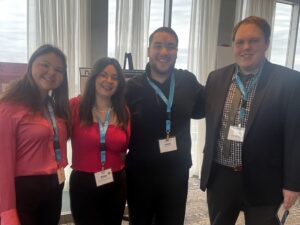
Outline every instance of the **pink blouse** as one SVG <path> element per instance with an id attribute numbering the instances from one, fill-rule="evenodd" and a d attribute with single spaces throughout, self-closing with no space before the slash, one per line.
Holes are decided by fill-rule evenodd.
<path id="1" fill-rule="evenodd" d="M 100 144 L 99 130 L 98 123 L 94 123 L 90 126 L 82 125 L 80 124 L 79 113 L 79 107 L 80 95 L 70 100 L 71 109 L 72 115 L 72 138 L 71 136 L 73 154 L 72 155 L 72 167 L 74 170 L 78 170 L 86 172 L 97 172 L 101 170 L 101 165 L 100 152 L 99 148 Z M 113 172 L 119 171 L 124 168 L 124 159 L 127 148 L 129 142 L 130 134 L 130 124 L 129 122 L 126 131 L 119 127 L 111 124 L 108 127 L 105 139 L 106 161 L 104 168 L 111 168 Z"/>
<path id="2" fill-rule="evenodd" d="M 67 135 L 67 130 L 64 122 L 61 118 L 56 118 L 57 122 L 62 160 L 57 164 L 53 147 L 53 142 L 54 134 L 51 122 L 40 112 L 33 113 L 27 108 L 20 105 L 8 103 L 0 103 L 0 219 L 0 225 L 18 225 L 19 223 L 16 209 L 15 184 L 15 177 L 19 176 L 56 174 L 57 169 L 67 165 L 66 149 Z"/>

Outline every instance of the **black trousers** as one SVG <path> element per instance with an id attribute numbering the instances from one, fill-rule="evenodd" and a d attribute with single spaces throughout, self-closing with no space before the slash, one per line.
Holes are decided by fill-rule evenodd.
<path id="1" fill-rule="evenodd" d="M 209 214 L 211 225 L 233 225 L 235 224 L 241 210 L 245 211 L 244 212 L 246 225 L 280 225 L 280 222 L 278 218 L 277 214 L 280 204 L 276 205 L 253 206 L 247 202 L 244 194 L 243 185 L 243 181 L 242 172 L 235 172 L 230 168 L 214 163 L 212 170 L 212 178 L 209 183 L 207 190 L 207 197 Z"/>
<path id="2" fill-rule="evenodd" d="M 16 202 L 17 210 L 21 225 L 57 225 L 59 222 L 61 212 L 62 200 L 62 192 L 64 184 L 59 185 L 58 181 L 57 174 L 51 175 L 29 176 L 15 177 L 16 197 Z"/>
<path id="3" fill-rule="evenodd" d="M 125 170 L 119 172 L 113 173 L 114 182 L 98 187 L 96 185 L 94 173 L 90 173 L 78 171 L 73 170 L 70 177 L 70 193 L 71 211 L 76 225 L 121 225 L 126 201 Z"/>
<path id="4" fill-rule="evenodd" d="M 133 225 L 148 225 L 152 224 L 161 225 L 184 225 L 185 210 L 188 188 L 189 168 L 169 169 L 167 170 L 153 171 L 149 169 L 139 169 L 127 168 L 126 172 L 127 178 L 127 190 L 130 224 Z"/>

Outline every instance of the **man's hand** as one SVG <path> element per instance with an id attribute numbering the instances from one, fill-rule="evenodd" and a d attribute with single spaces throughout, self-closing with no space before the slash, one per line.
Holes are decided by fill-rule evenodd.
<path id="1" fill-rule="evenodd" d="M 300 192 L 296 192 L 284 189 L 283 190 L 283 196 L 284 198 L 283 203 L 283 207 L 287 210 L 289 210 L 295 203 L 300 194 Z"/>

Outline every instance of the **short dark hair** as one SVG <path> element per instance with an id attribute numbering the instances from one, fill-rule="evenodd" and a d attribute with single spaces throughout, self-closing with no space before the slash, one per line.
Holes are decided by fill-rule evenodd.
<path id="1" fill-rule="evenodd" d="M 264 19 L 260 17 L 256 16 L 249 16 L 242 20 L 234 27 L 233 32 L 232 41 L 235 41 L 235 38 L 237 31 L 241 25 L 248 24 L 253 24 L 257 26 L 263 32 L 264 36 L 266 42 L 269 43 L 270 39 L 271 29 L 269 23 Z"/>
<path id="2" fill-rule="evenodd" d="M 153 32 L 152 33 L 149 38 L 149 46 L 150 46 L 153 40 L 153 38 L 156 33 L 163 32 L 168 33 L 174 36 L 175 37 L 177 46 L 178 46 L 178 37 L 176 33 L 172 28 L 168 27 L 161 27 L 157 29 Z"/>
<path id="3" fill-rule="evenodd" d="M 96 90 L 95 85 L 96 79 L 99 75 L 108 65 L 112 65 L 117 71 L 118 85 L 115 93 L 111 96 L 112 107 L 116 113 L 119 126 L 125 129 L 129 120 L 128 109 L 127 111 L 125 100 L 125 78 L 121 67 L 119 63 L 115 58 L 104 57 L 96 61 L 89 76 L 85 86 L 84 92 L 81 98 L 80 103 L 79 116 L 80 114 L 80 121 L 84 124 L 89 125 L 93 123 L 92 109 L 95 103 L 96 97 Z"/>

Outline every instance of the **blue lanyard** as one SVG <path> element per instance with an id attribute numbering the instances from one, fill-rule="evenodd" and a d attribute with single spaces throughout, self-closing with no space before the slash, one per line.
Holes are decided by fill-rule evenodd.
<path id="1" fill-rule="evenodd" d="M 54 133 L 54 139 L 53 144 L 55 153 L 55 157 L 56 161 L 60 161 L 61 160 L 60 143 L 59 145 L 58 130 L 55 115 L 54 110 L 52 105 L 49 100 L 47 104 L 47 105 L 51 120 Z"/>
<path id="2" fill-rule="evenodd" d="M 169 98 L 167 99 L 164 94 L 156 84 L 154 83 L 147 77 L 147 80 L 150 85 L 160 97 L 165 103 L 167 106 L 167 111 L 166 109 L 167 114 L 166 125 L 166 130 L 167 138 L 169 138 L 169 136 L 171 129 L 171 110 L 173 102 L 175 86 L 175 77 L 173 72 L 171 75 L 171 80 L 169 94 Z"/>
<path id="3" fill-rule="evenodd" d="M 254 86 L 257 82 L 259 78 L 261 73 L 259 71 L 259 74 L 255 75 L 255 77 L 250 80 L 252 80 L 249 86 L 246 88 L 241 80 L 239 75 L 237 74 L 239 73 L 235 73 L 234 78 L 235 76 L 236 83 L 238 87 L 241 92 L 242 98 L 242 102 L 240 111 L 239 116 L 240 114 L 240 121 L 242 121 L 244 119 L 246 111 L 247 105 L 247 103 L 248 95 L 250 91 Z"/>
<path id="4" fill-rule="evenodd" d="M 111 108 L 108 108 L 110 109 L 106 112 L 104 124 L 102 125 L 101 121 L 99 117 L 97 117 L 99 129 L 100 143 L 100 158 L 102 166 L 102 170 L 106 161 L 105 143 L 105 138 L 107 130 L 109 124 Z"/>

